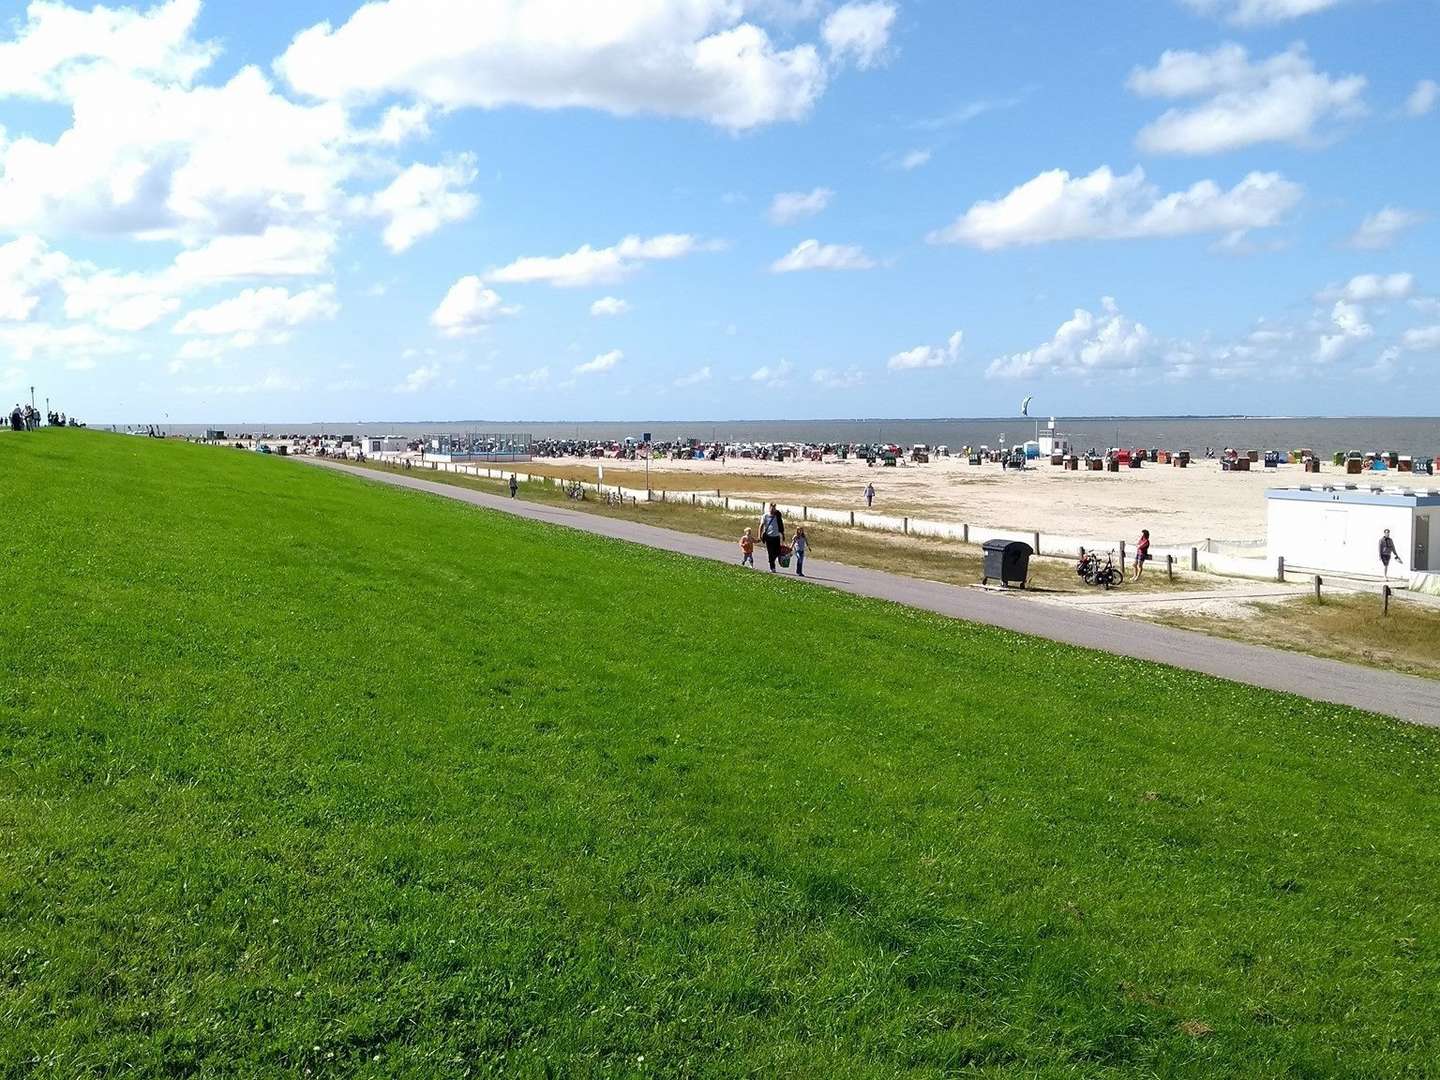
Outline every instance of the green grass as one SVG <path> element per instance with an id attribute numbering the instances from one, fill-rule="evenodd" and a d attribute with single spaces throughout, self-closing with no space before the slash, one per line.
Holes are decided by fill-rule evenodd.
<path id="1" fill-rule="evenodd" d="M 1390 1077 L 1431 1075 L 1440 1056 L 1440 822 L 1437 735 L 1368 716 L 560 530 L 259 455 L 79 431 L 0 436 L 0 482 L 8 512 L 0 554 L 0 1074 L 30 1077 L 125 1076 Z"/>

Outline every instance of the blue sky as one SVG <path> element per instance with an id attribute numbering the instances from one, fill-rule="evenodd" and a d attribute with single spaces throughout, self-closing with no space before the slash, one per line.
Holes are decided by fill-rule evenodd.
<path id="1" fill-rule="evenodd" d="M 1440 3 L 1435 0 L 1138 0 L 1101 5 L 950 0 L 382 0 L 369 4 L 171 2 L 139 7 L 0 6 L 0 398 L 42 397 L 92 422 L 368 419 L 683 419 L 1007 415 L 1029 394 L 1043 413 L 1440 413 Z"/>

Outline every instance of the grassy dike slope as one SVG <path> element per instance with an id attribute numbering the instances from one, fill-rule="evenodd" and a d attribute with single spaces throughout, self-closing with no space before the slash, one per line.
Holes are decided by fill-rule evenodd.
<path id="1" fill-rule="evenodd" d="M 0 590 L 0 1069 L 5 1075 L 462 1076 L 1223 1076 L 1422 1075 L 1440 1059 L 1440 814 L 1437 734 L 1319 705 L 583 536 L 252 454 L 79 431 L 0 436 Z"/>

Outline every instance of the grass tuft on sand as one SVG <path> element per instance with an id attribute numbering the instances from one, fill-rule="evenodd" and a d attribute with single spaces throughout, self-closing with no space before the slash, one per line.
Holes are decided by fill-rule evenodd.
<path id="1" fill-rule="evenodd" d="M 1241 618 L 1211 618 L 1201 615 L 1173 614 L 1153 617 L 1156 622 L 1197 631 L 1430 678 L 1440 678 L 1440 609 L 1425 601 L 1407 596 L 1403 591 L 1392 594 L 1388 614 L 1383 613 L 1378 591 L 1366 594 L 1330 592 L 1317 602 L 1311 595 L 1280 603 L 1252 605 L 1253 613 Z"/>
<path id="2" fill-rule="evenodd" d="M 1435 978 L 1440 966 L 1440 751 L 1436 734 L 1368 716 L 539 525 L 254 454 L 82 432 L 0 436 L 0 486 L 12 511 L 0 546 L 0 994 L 0 1075 L 396 1076 L 1419 1076 L 1440 1059 Z"/>

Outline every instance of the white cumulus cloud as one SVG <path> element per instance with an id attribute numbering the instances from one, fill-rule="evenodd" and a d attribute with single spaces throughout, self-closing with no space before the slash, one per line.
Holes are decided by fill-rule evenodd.
<path id="1" fill-rule="evenodd" d="M 782 359 L 777 365 L 765 365 L 753 371 L 749 377 L 750 381 L 773 388 L 785 385 L 788 381 L 792 368 L 791 364 L 786 360 Z"/>
<path id="2" fill-rule="evenodd" d="M 1246 27 L 1284 22 L 1325 11 L 1341 4 L 1346 0 L 1183 0 L 1186 5 L 1199 13 L 1221 17 L 1232 24 Z"/>
<path id="3" fill-rule="evenodd" d="M 465 155 L 453 162 L 440 165 L 411 164 L 383 191 L 356 200 L 356 208 L 363 213 L 387 219 L 382 236 L 385 245 L 391 252 L 402 253 L 419 240 L 435 232 L 445 224 L 465 220 L 480 203 L 476 194 L 464 189 L 476 179 L 473 155 Z"/>
<path id="4" fill-rule="evenodd" d="M 1440 324 L 1406 330 L 1402 337 L 1402 342 L 1405 349 L 1412 351 L 1440 351 Z"/>
<path id="5" fill-rule="evenodd" d="M 497 380 L 497 387 L 504 389 L 515 389 L 525 391 L 532 391 L 546 386 L 550 381 L 551 374 L 548 366 L 542 366 L 528 371 L 515 373 L 503 377 Z"/>
<path id="6" fill-rule="evenodd" d="M 1158 349 L 1158 343 L 1146 327 L 1121 313 L 1113 298 L 1104 297 L 1099 315 L 1084 309 L 1076 309 L 1072 317 L 1060 326 L 1051 339 L 1027 351 L 998 357 L 987 367 L 987 376 L 1001 378 L 1020 378 L 1051 374 L 1064 376 L 1081 375 L 1098 371 L 1128 371 L 1138 369 Z"/>
<path id="7" fill-rule="evenodd" d="M 26 135 L 0 140 L 0 230 L 64 231 L 198 242 L 218 236 L 256 234 L 273 224 L 314 227 L 342 208 L 343 184 L 358 167 L 348 144 L 349 128 L 345 112 L 335 105 L 299 105 L 279 96 L 259 69 L 246 66 L 222 86 L 190 86 L 154 81 L 110 68 L 96 68 L 65 83 L 74 122 L 53 141 Z"/>
<path id="8" fill-rule="evenodd" d="M 56 287 L 71 268 L 71 260 L 61 252 L 51 250 L 43 239 L 35 236 L 23 236 L 0 246 L 0 321 L 25 321 L 30 319 L 40 304 L 43 291 Z"/>
<path id="9" fill-rule="evenodd" d="M 1180 50 L 1164 52 L 1154 68 L 1133 70 L 1127 85 L 1137 95 L 1176 100 L 1203 98 L 1194 106 L 1173 108 L 1142 129 L 1137 138 L 1139 148 L 1149 153 L 1202 154 L 1221 152 L 1265 142 L 1281 142 L 1304 146 L 1318 144 L 1329 133 L 1320 126 L 1364 115 L 1365 77 L 1354 75 L 1333 77 L 1317 71 L 1303 46 L 1297 45 L 1268 59 L 1251 62 L 1245 48 L 1229 42 L 1207 53 Z"/>
<path id="10" fill-rule="evenodd" d="M 1440 84 L 1431 79 L 1423 79 L 1418 82 L 1406 102 L 1406 112 L 1413 117 L 1420 117 L 1426 115 L 1433 110 L 1436 104 L 1440 99 Z"/>
<path id="11" fill-rule="evenodd" d="M 702 384 L 710 381 L 712 377 L 712 368 L 707 365 L 696 370 L 677 377 L 673 381 L 674 386 L 680 388 Z"/>
<path id="12" fill-rule="evenodd" d="M 862 69 L 873 67 L 884 58 L 897 12 L 893 4 L 879 0 L 876 2 L 852 2 L 839 7 L 827 17 L 822 27 L 822 37 L 834 57 L 851 60 Z"/>
<path id="13" fill-rule="evenodd" d="M 209 307 L 189 311 L 173 326 L 176 334 L 209 337 L 230 337 L 230 347 L 277 343 L 286 340 L 290 329 L 312 320 L 333 318 L 339 311 L 332 286 L 325 285 L 293 294 L 286 288 L 273 286 L 243 290 L 240 294 Z"/>
<path id="14" fill-rule="evenodd" d="M 811 379 L 812 383 L 826 389 L 849 389 L 862 385 L 864 381 L 863 373 L 854 365 L 842 371 L 824 367 L 814 370 Z"/>
<path id="15" fill-rule="evenodd" d="M 505 266 L 489 271 L 485 279 L 495 283 L 545 283 L 559 287 L 578 287 L 617 282 L 629 276 L 647 262 L 671 260 L 703 250 L 712 250 L 714 245 L 707 245 L 688 234 L 664 234 L 648 238 L 630 235 L 611 247 L 594 248 L 587 244 L 576 250 L 560 256 L 533 256 L 520 258 Z"/>
<path id="16" fill-rule="evenodd" d="M 808 192 L 786 192 L 775 195 L 769 209 L 769 218 L 772 223 L 778 225 L 788 225 L 804 218 L 816 215 L 828 207 L 834 195 L 833 190 L 823 187 L 817 187 Z"/>
<path id="17" fill-rule="evenodd" d="M 1366 320 L 1366 313 L 1361 305 L 1344 299 L 1336 302 L 1330 315 L 1333 332 L 1321 335 L 1315 354 L 1317 360 L 1328 363 L 1344 356 L 1358 343 L 1374 336 L 1374 328 Z"/>
<path id="18" fill-rule="evenodd" d="M 14 96 L 46 101 L 65 101 L 69 85 L 99 68 L 187 84 L 213 61 L 219 50 L 214 45 L 194 42 L 191 33 L 200 9 L 200 0 L 170 0 L 141 13 L 132 8 L 94 7 L 85 11 L 59 3 L 40 0 L 27 6 L 26 19 L 13 40 L 0 43 L 0 97 Z"/>
<path id="19" fill-rule="evenodd" d="M 324 100 L 366 100 L 397 93 L 446 109 L 519 105 L 545 109 L 584 107 L 624 115 L 646 113 L 701 119 L 735 131 L 805 117 L 824 91 L 831 71 L 813 42 L 780 47 L 762 26 L 742 20 L 747 5 L 733 0 L 686 0 L 680 3 L 628 0 L 586 4 L 567 0 L 371 0 L 338 27 L 323 22 L 298 34 L 275 68 L 300 93 Z M 863 66 L 883 46 L 871 19 L 847 16 L 840 31 L 842 52 Z"/>
<path id="20" fill-rule="evenodd" d="M 628 302 L 623 299 L 611 296 L 605 296 L 591 303 L 589 310 L 592 317 L 613 317 L 627 313 L 630 309 Z"/>
<path id="21" fill-rule="evenodd" d="M 1370 273 L 1355 276 L 1342 286 L 1333 286 L 1321 292 L 1317 298 L 1326 301 L 1337 299 L 1354 303 L 1403 300 L 1413 295 L 1416 282 L 1413 273 L 1397 272 L 1386 275 Z"/>
<path id="22" fill-rule="evenodd" d="M 872 268 L 877 264 L 857 245 L 823 244 L 814 239 L 807 239 L 799 244 L 787 254 L 773 262 L 770 269 L 774 273 L 784 273 L 813 270 L 864 270 Z"/>
<path id="23" fill-rule="evenodd" d="M 1401 233 L 1426 221 L 1426 215 L 1415 211 L 1386 206 L 1376 213 L 1366 217 L 1354 234 L 1349 239 L 1350 246 L 1362 249 L 1381 249 L 1391 247 Z"/>
<path id="24" fill-rule="evenodd" d="M 1087 176 L 1073 177 L 1064 170 L 1050 170 L 1019 186 L 999 200 L 978 202 L 949 226 L 929 234 L 931 243 L 959 243 L 989 250 L 1015 245 L 1082 239 L 1122 239 L 1234 232 L 1277 225 L 1302 197 L 1301 187 L 1275 173 L 1252 172 L 1228 191 L 1209 179 L 1201 181 L 1184 190 L 1163 195 L 1138 167 L 1127 174 L 1117 175 L 1104 165 Z"/>
<path id="25" fill-rule="evenodd" d="M 887 368 L 891 370 L 912 370 L 944 367 L 957 362 L 961 356 L 963 345 L 963 331 L 956 330 L 949 338 L 944 346 L 921 345 L 892 355 L 887 362 Z"/>
<path id="26" fill-rule="evenodd" d="M 469 274 L 455 282 L 431 316 L 431 324 L 447 337 L 460 337 L 476 333 L 500 317 L 513 314 L 515 309 L 504 304 L 499 294 L 484 285 L 480 278 Z"/>
<path id="27" fill-rule="evenodd" d="M 576 366 L 573 370 L 576 375 L 596 374 L 610 371 L 615 368 L 623 357 L 623 351 L 616 349 L 598 355 L 591 360 Z"/>
<path id="28" fill-rule="evenodd" d="M 393 389 L 398 393 L 417 393 L 431 386 L 442 373 L 439 364 L 421 365 L 413 370 L 398 384 Z"/>

